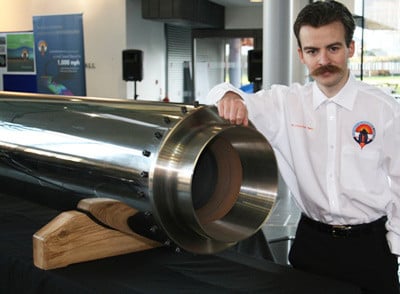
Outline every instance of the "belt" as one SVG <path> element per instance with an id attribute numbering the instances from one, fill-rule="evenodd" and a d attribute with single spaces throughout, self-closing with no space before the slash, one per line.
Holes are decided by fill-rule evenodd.
<path id="1" fill-rule="evenodd" d="M 326 233 L 334 237 L 352 237 L 371 234 L 373 232 L 385 230 L 385 224 L 387 220 L 386 215 L 372 222 L 364 224 L 350 225 L 331 225 L 320 222 L 312 219 L 303 214 L 302 215 L 300 221 L 304 224 L 308 225 L 308 226 L 318 230 L 318 231 Z"/>

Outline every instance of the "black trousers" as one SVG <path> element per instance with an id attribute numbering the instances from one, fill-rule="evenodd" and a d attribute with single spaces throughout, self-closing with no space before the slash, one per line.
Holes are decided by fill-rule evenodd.
<path id="1" fill-rule="evenodd" d="M 386 238 L 386 230 L 383 223 L 381 228 L 354 236 L 335 236 L 314 226 L 310 225 L 302 216 L 298 226 L 295 239 L 289 254 L 289 260 L 293 267 L 304 271 L 326 276 L 351 283 L 357 285 L 362 289 L 363 293 L 373 294 L 399 294 L 398 262 L 397 257 L 390 252 Z"/>

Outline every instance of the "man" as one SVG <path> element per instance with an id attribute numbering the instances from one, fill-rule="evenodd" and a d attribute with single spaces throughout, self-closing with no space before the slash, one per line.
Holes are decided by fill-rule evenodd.
<path id="1" fill-rule="evenodd" d="M 359 285 L 365 293 L 399 293 L 397 256 L 400 252 L 400 118 L 400 104 L 380 90 L 357 80 L 350 74 L 347 64 L 349 58 L 353 56 L 355 49 L 353 38 L 355 24 L 351 14 L 345 6 L 335 1 L 310 3 L 299 14 L 294 25 L 294 30 L 298 43 L 298 54 L 302 63 L 306 65 L 314 81 L 304 85 L 294 84 L 290 86 L 274 85 L 268 90 L 262 90 L 254 94 L 245 94 L 226 83 L 213 88 L 208 95 L 210 100 L 218 105 L 219 114 L 233 123 L 248 125 L 249 118 L 257 129 L 265 135 L 274 149 L 281 173 L 302 213 L 295 239 L 288 258 L 294 267 L 302 270 L 335 278 Z"/>

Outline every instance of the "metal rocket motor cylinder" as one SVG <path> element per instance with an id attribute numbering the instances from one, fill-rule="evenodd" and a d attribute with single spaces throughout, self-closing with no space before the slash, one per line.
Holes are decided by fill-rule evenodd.
<path id="1" fill-rule="evenodd" d="M 185 250 L 197 253 L 212 253 L 220 251 L 254 234 L 265 222 L 275 201 L 277 189 L 277 165 L 272 149 L 267 140 L 255 128 L 232 125 L 219 117 L 215 107 L 205 106 L 95 98 L 55 96 L 21 93 L 0 92 L 0 176 L 19 179 L 43 188 L 51 186 L 52 190 L 67 191 L 82 198 L 95 197 L 105 197 L 119 200 L 145 213 L 153 216 L 156 223 L 169 239 Z M 55 193 L 54 197 L 61 197 Z"/>

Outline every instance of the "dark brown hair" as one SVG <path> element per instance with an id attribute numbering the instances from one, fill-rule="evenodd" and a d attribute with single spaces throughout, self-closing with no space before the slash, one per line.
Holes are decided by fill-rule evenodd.
<path id="1" fill-rule="evenodd" d="M 355 27 L 355 22 L 353 17 L 350 11 L 342 4 L 336 1 L 318 1 L 310 4 L 304 7 L 300 12 L 297 17 L 293 27 L 294 33 L 296 37 L 298 45 L 301 49 L 301 43 L 299 35 L 300 30 L 302 26 L 308 25 L 317 28 L 337 21 L 341 22 L 344 26 L 345 30 L 345 39 L 346 45 L 348 48 L 353 38 Z"/>

